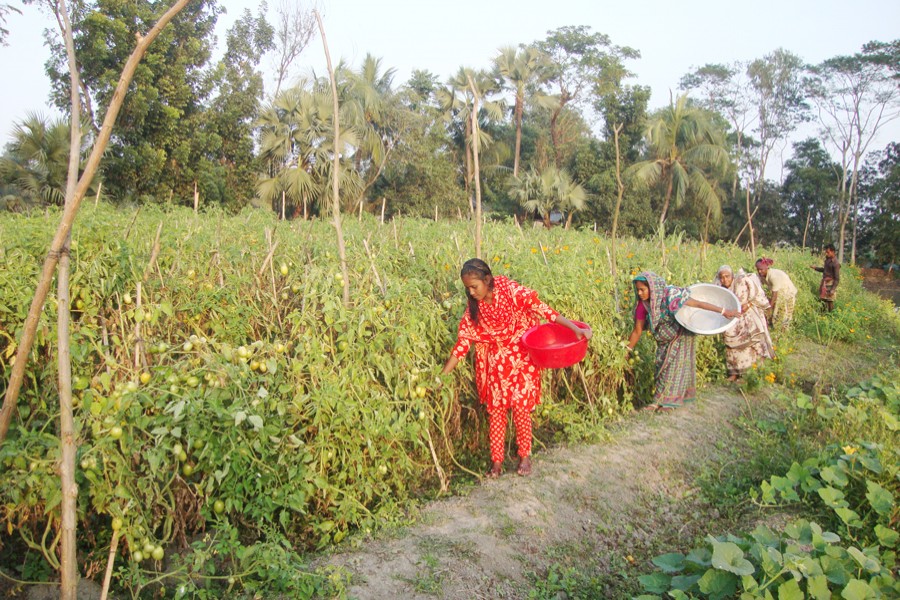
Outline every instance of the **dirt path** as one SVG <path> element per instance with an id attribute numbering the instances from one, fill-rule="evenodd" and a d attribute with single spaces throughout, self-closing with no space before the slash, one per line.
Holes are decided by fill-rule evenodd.
<path id="1" fill-rule="evenodd" d="M 416 523 L 407 529 L 363 542 L 358 548 L 328 557 L 328 564 L 341 566 L 352 574 L 351 597 L 362 599 L 457 598 L 526 598 L 529 592 L 528 571 L 543 577 L 548 565 L 582 559 L 608 582 L 607 598 L 618 598 L 616 579 L 634 577 L 648 569 L 632 563 L 631 555 L 668 551 L 665 540 L 682 539 L 686 544 L 705 531 L 704 524 L 716 511 L 700 502 L 693 484 L 697 470 L 718 463 L 717 449 L 736 442 L 732 420 L 751 406 L 733 389 L 714 387 L 704 390 L 698 403 L 670 414 L 633 415 L 625 419 L 608 443 L 554 449 L 535 456 L 535 473 L 528 479 L 509 474 L 474 487 L 468 495 L 434 502 L 422 510 Z"/>

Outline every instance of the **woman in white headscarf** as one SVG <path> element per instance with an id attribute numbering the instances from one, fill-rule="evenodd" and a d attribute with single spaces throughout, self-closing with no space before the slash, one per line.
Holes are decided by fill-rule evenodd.
<path id="1" fill-rule="evenodd" d="M 775 357 L 774 348 L 769 332 L 765 314 L 770 305 L 757 275 L 746 273 L 741 270 L 736 276 L 730 266 L 724 265 L 717 272 L 715 283 L 732 291 L 741 303 L 741 311 L 736 324 L 723 334 L 726 351 L 726 363 L 729 381 L 736 381 L 750 368 L 766 359 Z"/>

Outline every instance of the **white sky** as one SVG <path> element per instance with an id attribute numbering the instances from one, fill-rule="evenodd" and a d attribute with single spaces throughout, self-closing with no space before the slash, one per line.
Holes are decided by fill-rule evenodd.
<path id="1" fill-rule="evenodd" d="M 548 31 L 567 25 L 587 25 L 594 32 L 607 33 L 614 44 L 636 48 L 642 56 L 628 65 L 637 76 L 632 82 L 652 86 L 651 109 L 667 103 L 670 89 L 676 92 L 679 79 L 694 66 L 759 58 L 781 46 L 813 64 L 833 56 L 856 53 L 869 40 L 889 41 L 900 37 L 900 0 L 758 0 L 751 2 L 712 0 L 611 2 L 600 0 L 456 0 L 449 2 L 426 0 L 319 0 L 333 62 L 343 58 L 356 67 L 368 52 L 383 59 L 384 66 L 396 68 L 395 86 L 405 82 L 413 69 L 426 69 L 445 80 L 460 67 L 488 68 L 499 47 L 542 40 Z M 24 6 L 17 0 L 7 0 L 22 9 L 23 15 L 8 15 L 9 46 L 0 48 L 0 80 L 4 83 L 0 98 L 0 146 L 8 142 L 12 126 L 29 112 L 53 114 L 47 104 L 49 86 L 42 66 L 48 55 L 43 46 L 41 30 L 51 22 L 33 6 Z M 255 11 L 260 2 L 251 0 L 221 0 L 228 12 L 219 19 L 218 39 L 247 6 Z M 324 55 L 318 38 L 300 57 L 300 69 L 324 73 Z M 880 149 L 888 142 L 900 139 L 900 119 L 879 136 L 871 148 Z"/>

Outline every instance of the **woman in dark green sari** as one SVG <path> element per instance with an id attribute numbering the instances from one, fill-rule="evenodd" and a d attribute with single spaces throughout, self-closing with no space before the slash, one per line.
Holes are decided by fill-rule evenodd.
<path id="1" fill-rule="evenodd" d="M 646 270 L 633 279 L 637 301 L 635 309 L 635 324 L 628 341 L 629 352 L 635 347 L 646 326 L 650 330 L 657 343 L 655 366 L 655 391 L 652 403 L 646 406 L 645 411 L 671 410 L 696 399 L 696 360 L 695 335 L 680 325 L 673 315 L 684 305 L 720 313 L 728 318 L 737 317 L 739 313 L 709 303 L 691 299 L 688 288 L 668 286 L 663 278 Z"/>

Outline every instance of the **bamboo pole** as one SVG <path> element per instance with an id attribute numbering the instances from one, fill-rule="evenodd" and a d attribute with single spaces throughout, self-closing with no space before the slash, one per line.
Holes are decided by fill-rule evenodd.
<path id="1" fill-rule="evenodd" d="M 482 214 L 481 195 L 480 176 L 479 153 L 478 149 L 480 136 L 478 126 L 477 118 L 479 99 L 477 92 L 471 77 L 467 75 L 469 85 L 473 95 L 473 110 L 471 116 L 473 136 L 472 137 L 472 149 L 474 168 L 474 179 L 476 196 L 475 219 L 476 223 L 475 240 L 475 252 L 476 258 L 482 258 Z"/>
<path id="2" fill-rule="evenodd" d="M 340 126 L 338 97 L 335 78 L 325 32 L 321 17 L 318 10 L 313 10 L 322 39 L 331 86 L 333 106 L 333 113 L 334 139 L 332 172 L 333 220 L 337 235 L 338 249 L 341 265 L 341 270 L 343 277 L 343 303 L 346 307 L 350 302 L 349 275 L 346 259 L 346 252 L 341 223 L 339 193 L 340 143 Z"/>
<path id="3" fill-rule="evenodd" d="M 188 4 L 189 0 L 178 0 L 144 36 L 139 36 L 137 45 L 128 59 L 123 69 L 95 143 L 71 199 L 71 203 L 67 203 L 42 268 L 42 272 L 24 326 L 0 415 L 0 445 L 5 440 L 23 381 L 29 355 L 33 345 L 41 311 L 49 291 L 64 244 L 69 235 L 82 200 L 96 172 L 111 135 L 111 131 L 122 105 L 126 93 L 139 63 L 149 46 L 156 38 L 164 27 Z"/>
<path id="4" fill-rule="evenodd" d="M 60 513 L 61 517 L 60 546 L 60 600 L 76 600 L 79 576 L 77 560 L 77 504 L 78 488 L 75 478 L 75 465 L 78 447 L 75 429 L 72 387 L 70 334 L 70 299 L 69 295 L 71 230 L 65 237 L 59 256 L 57 298 L 58 387 L 60 408 L 60 486 L 61 490 Z M 82 135 L 81 128 L 81 103 L 79 91 L 81 85 L 74 45 L 74 38 L 65 0 L 57 0 L 56 9 L 65 44 L 68 65 L 70 72 L 70 141 L 65 203 L 67 207 L 73 203 L 77 185 Z"/>

